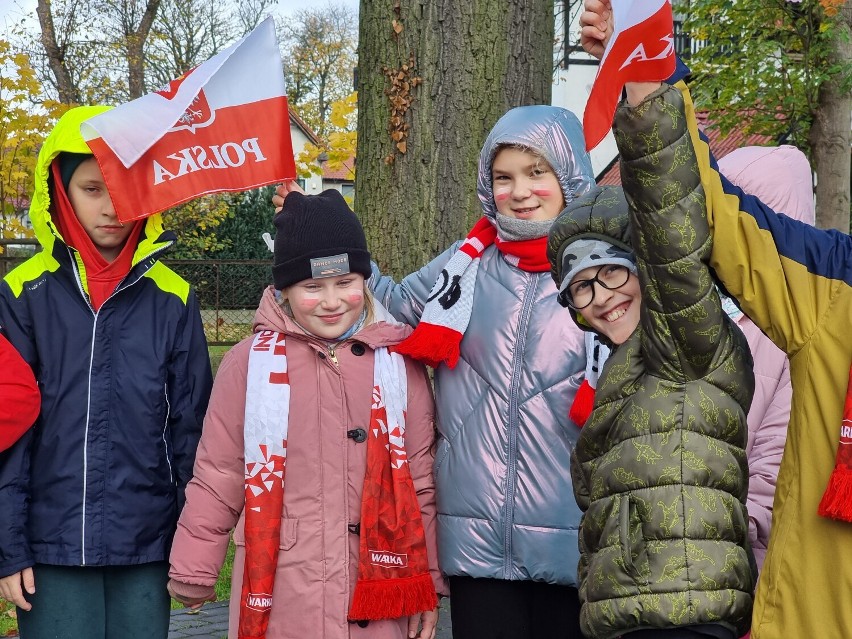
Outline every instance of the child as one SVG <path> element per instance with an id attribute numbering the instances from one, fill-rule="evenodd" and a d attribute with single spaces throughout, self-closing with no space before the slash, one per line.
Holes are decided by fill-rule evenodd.
<path id="1" fill-rule="evenodd" d="M 615 118 L 625 199 L 620 189 L 597 190 L 571 204 L 553 225 L 547 250 L 562 300 L 580 327 L 597 333 L 614 348 L 601 373 L 591 416 L 583 430 L 572 458 L 575 497 L 584 513 L 580 534 L 581 623 L 589 638 L 735 639 L 748 631 L 756 571 L 748 540 L 748 516 L 745 503 L 748 486 L 746 415 L 755 389 L 748 343 L 724 311 L 708 268 L 711 245 L 697 163 L 687 135 L 662 153 L 644 148 L 651 135 L 640 138 L 623 106 Z"/>
<path id="2" fill-rule="evenodd" d="M 273 272 L 275 287 L 266 289 L 255 318 L 255 336 L 238 344 L 225 357 L 218 372 L 195 467 L 171 556 L 170 590 L 175 598 L 192 607 L 214 598 L 213 587 L 223 563 L 232 528 L 236 545 L 228 636 L 300 639 L 305 637 L 395 639 L 415 636 L 422 616 L 422 639 L 433 638 L 438 614 L 436 593 L 445 590 L 437 565 L 434 519 L 435 510 L 433 477 L 434 405 L 425 368 L 393 351 L 411 330 L 393 319 L 365 290 L 364 281 L 370 274 L 370 260 L 362 227 L 339 193 L 331 190 L 313 197 L 293 192 L 276 220 Z"/>
<path id="3" fill-rule="evenodd" d="M 40 405 L 40 393 L 31 369 L 4 336 L 0 333 L 0 452 L 6 450 L 20 438 L 33 424 L 38 416 Z"/>
<path id="4" fill-rule="evenodd" d="M 732 301 L 724 307 L 746 336 L 754 359 L 755 393 L 748 416 L 749 436 L 747 451 L 749 463 L 749 491 L 747 504 L 750 522 L 750 539 L 759 571 L 762 567 L 769 541 L 776 484 L 786 439 L 791 407 L 792 391 L 788 358 Z M 809 225 L 814 225 L 814 204 L 811 168 L 804 154 L 793 146 L 784 145 L 776 147 L 747 147 L 735 150 L 719 160 L 719 171 L 743 190 L 759 198 L 767 205 Z"/>
<path id="5" fill-rule="evenodd" d="M 852 319 L 852 236 L 834 231 L 819 230 L 775 212 L 725 179 L 714 168 L 707 142 L 700 137 L 687 87 L 680 81 L 674 87 L 649 84 L 633 103 L 643 100 L 643 117 L 636 122 L 653 131 L 669 112 L 683 115 L 696 153 L 707 199 L 709 220 L 714 238 L 711 264 L 719 278 L 753 321 L 789 356 L 793 392 L 792 408 L 785 451 L 778 477 L 770 542 L 756 597 L 752 634 L 753 639 L 779 639 L 789 637 L 817 637 L 846 639 L 852 626 L 852 607 L 848 606 L 848 586 L 852 581 L 852 563 L 838 559 L 838 550 L 852 545 L 852 480 L 852 443 L 845 429 L 852 425 L 852 340 L 848 334 Z M 612 32 L 611 15 L 604 1 L 585 0 L 582 43 L 588 52 L 601 51 Z M 660 128 L 662 144 L 669 144 L 681 131 Z"/>
<path id="6" fill-rule="evenodd" d="M 191 470 L 212 380 L 198 303 L 189 285 L 158 260 L 174 242 L 174 235 L 163 230 L 160 215 L 125 225 L 117 219 L 98 164 L 79 133 L 81 122 L 103 111 L 105 107 L 78 107 L 64 114 L 40 150 L 29 216 L 43 250 L 9 273 L 0 287 L 0 326 L 36 374 L 42 392 L 41 413 L 34 427 L 0 458 L 0 596 L 18 605 L 19 632 L 24 639 L 100 637 L 106 639 L 164 638 L 168 635 L 167 556 Z"/>
<path id="7" fill-rule="evenodd" d="M 403 349 L 436 367 L 435 376 L 439 438 L 435 467 L 437 492 L 440 565 L 450 582 L 454 639 L 500 638 L 523 639 L 580 639 L 576 568 L 579 512 L 571 496 L 570 457 L 580 431 L 568 417 L 585 361 L 581 331 L 557 319 L 560 314 L 546 256 L 546 235 L 554 219 L 568 203 L 587 191 L 594 183 L 590 159 L 585 152 L 580 124 L 572 113 L 552 106 L 531 106 L 512 109 L 497 122 L 484 143 L 479 162 L 478 191 L 484 215 L 465 239 L 398 284 L 375 272 L 369 285 L 394 315 L 418 328 Z"/>

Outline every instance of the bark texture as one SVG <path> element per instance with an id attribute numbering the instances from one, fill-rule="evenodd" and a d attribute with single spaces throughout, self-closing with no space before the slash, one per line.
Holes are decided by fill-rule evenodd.
<path id="1" fill-rule="evenodd" d="M 494 122 L 511 107 L 529 104 L 545 104 L 550 102 L 554 25 L 552 0 L 481 0 L 473 3 L 450 0 L 370 0 L 361 2 L 359 31 L 358 160 L 355 203 L 373 255 L 383 270 L 400 277 L 418 268 L 457 239 L 464 237 L 481 213 L 476 193 L 476 177 L 480 147 Z M 409 108 L 401 118 L 394 108 L 410 98 Z M 388 78 L 395 78 L 402 84 L 403 98 Z"/>

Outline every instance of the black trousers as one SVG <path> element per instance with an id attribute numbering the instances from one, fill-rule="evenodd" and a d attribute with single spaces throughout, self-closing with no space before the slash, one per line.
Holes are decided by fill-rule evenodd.
<path id="1" fill-rule="evenodd" d="M 461 577 L 450 577 L 451 613 L 453 639 L 583 639 L 579 623 L 580 603 L 577 588 L 529 581 L 515 581 Z"/>

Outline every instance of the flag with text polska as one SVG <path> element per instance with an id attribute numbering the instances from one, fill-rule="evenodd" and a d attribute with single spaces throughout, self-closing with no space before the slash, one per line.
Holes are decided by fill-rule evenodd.
<path id="1" fill-rule="evenodd" d="M 626 82 L 647 82 L 664 80 L 674 72 L 676 63 L 674 46 L 672 6 L 669 0 L 611 0 L 614 23 L 614 31 L 604 53 L 584 112 L 583 127 L 588 151 L 600 143 L 610 130 L 617 105 Z"/>
<path id="2" fill-rule="evenodd" d="M 289 114 L 283 72 L 271 16 L 241 40 L 171 82 L 168 86 L 92 118 L 82 125 L 81 131 L 99 164 L 118 216 L 122 222 L 146 217 L 205 194 L 227 191 L 241 191 L 296 177 L 289 123 Z"/>

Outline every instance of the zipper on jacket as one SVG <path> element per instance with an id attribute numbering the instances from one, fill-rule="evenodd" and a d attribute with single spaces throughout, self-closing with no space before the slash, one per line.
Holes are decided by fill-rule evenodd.
<path id="1" fill-rule="evenodd" d="M 512 375 L 509 393 L 509 403 L 507 432 L 508 438 L 507 473 L 505 514 L 504 519 L 504 562 L 503 569 L 504 579 L 510 580 L 512 569 L 512 534 L 514 511 L 514 496 L 516 485 L 517 443 L 519 424 L 518 392 L 526 340 L 526 329 L 531 315 L 535 293 L 538 281 L 538 275 L 533 273 L 526 287 L 518 325 L 518 333 L 515 345 L 512 363 Z"/>
<path id="2" fill-rule="evenodd" d="M 335 349 L 336 345 L 330 345 L 328 348 L 329 357 L 336 366 L 340 366 L 338 360 L 336 356 Z"/>
<path id="3" fill-rule="evenodd" d="M 88 462 L 88 437 L 90 421 L 92 382 L 92 372 L 96 340 L 97 322 L 100 313 L 95 310 L 83 287 L 78 265 L 71 248 L 66 245 L 71 261 L 72 269 L 78 289 L 93 315 L 93 319 L 87 389 L 86 423 L 84 433 L 83 464 L 83 490 L 81 536 L 81 565 L 86 566 L 86 547 L 87 493 L 88 484 L 87 480 Z M 109 297 L 104 300 L 101 307 L 114 296 L 121 291 L 137 283 L 148 269 L 147 267 L 137 278 L 124 286 L 120 284 Z M 169 247 L 172 243 L 156 249 L 138 263 L 146 260 Z"/>

